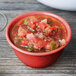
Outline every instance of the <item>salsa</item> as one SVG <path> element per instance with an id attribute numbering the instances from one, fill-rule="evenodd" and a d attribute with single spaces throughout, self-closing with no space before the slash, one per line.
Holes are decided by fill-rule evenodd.
<path id="1" fill-rule="evenodd" d="M 11 39 L 15 46 L 17 46 L 19 48 L 25 50 L 23 51 L 36 52 L 45 52 L 52 51 L 62 46 L 66 43 L 66 31 L 64 25 L 58 20 L 52 17 L 43 15 L 38 15 L 34 16 L 29 16 L 22 19 L 15 24 L 11 30 L 10 35 Z"/>

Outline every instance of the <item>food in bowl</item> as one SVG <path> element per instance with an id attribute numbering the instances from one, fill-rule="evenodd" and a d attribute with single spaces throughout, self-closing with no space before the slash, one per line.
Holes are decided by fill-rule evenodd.
<path id="1" fill-rule="evenodd" d="M 41 68 L 46 67 L 50 65 L 51 65 L 56 62 L 56 60 L 60 57 L 62 53 L 64 48 L 67 46 L 71 39 L 71 33 L 72 35 L 71 30 L 71 29 L 69 25 L 64 19 L 57 15 L 49 12 L 41 11 L 34 11 L 26 13 L 25 13 L 17 17 L 11 21 L 8 25 L 6 29 L 6 38 L 8 42 L 12 47 L 13 48 L 16 55 L 23 63 L 31 67 L 37 68 Z M 62 33 L 62 37 L 61 36 L 59 37 L 55 37 L 58 38 L 62 38 L 60 39 L 59 40 L 59 42 L 64 42 L 64 45 L 60 45 L 60 47 L 54 50 L 49 50 L 49 52 L 42 52 L 40 49 L 40 52 L 32 52 L 33 50 L 31 52 L 27 51 L 27 48 L 23 47 L 22 48 L 20 44 L 19 45 L 16 45 L 14 42 L 14 38 L 16 34 L 16 32 L 21 39 L 22 37 L 19 32 L 19 34 L 17 33 L 19 28 L 19 27 L 23 28 L 22 25 L 23 23 L 23 26 L 25 22 L 26 25 L 27 23 L 27 21 L 24 22 L 24 20 L 29 17 L 31 16 L 35 16 L 34 17 L 36 16 L 36 19 L 40 15 L 41 19 L 43 15 L 43 18 L 40 22 L 46 22 L 44 21 L 48 22 L 48 20 L 47 18 L 51 18 L 49 20 L 52 20 L 50 21 L 54 23 L 53 24 L 51 23 L 53 25 L 48 24 L 50 27 L 54 25 L 55 27 L 58 26 L 61 30 L 62 28 L 62 32 L 64 31 L 64 33 Z M 42 33 L 43 35 L 43 32 L 45 33 L 45 34 L 47 38 L 49 34 L 45 32 L 42 30 L 44 29 L 40 30 L 43 31 Z M 27 25 L 26 26 L 27 30 L 29 30 L 29 32 L 32 32 L 31 30 L 27 28 Z M 37 19 L 38 20 L 36 21 L 40 20 L 40 19 Z M 42 35 L 41 36 L 39 34 L 40 38 Z M 31 25 L 28 26 L 31 27 Z M 23 41 L 19 42 L 21 43 Z M 36 32 L 36 27 L 35 30 Z M 37 27 L 39 27 L 38 25 Z M 60 31 L 59 33 L 61 33 Z M 31 33 L 33 34 L 35 33 Z M 24 33 L 23 34 L 24 36 Z"/>
<path id="2" fill-rule="evenodd" d="M 43 15 L 34 15 L 32 16 L 28 16 L 18 21 L 13 27 L 10 32 L 10 36 L 12 41 L 14 44 L 14 45 L 23 50 L 31 52 L 47 52 L 52 51 L 62 46 L 66 43 L 66 30 L 64 26 L 60 21 L 55 18 L 51 16 Z"/>

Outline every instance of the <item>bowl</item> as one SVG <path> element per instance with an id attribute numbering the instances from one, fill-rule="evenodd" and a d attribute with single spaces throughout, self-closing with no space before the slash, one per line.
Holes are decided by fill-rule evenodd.
<path id="1" fill-rule="evenodd" d="M 11 21 L 8 25 L 6 29 L 6 38 L 8 42 L 14 50 L 15 53 L 18 58 L 25 64 L 31 67 L 37 68 L 41 68 L 46 67 L 54 63 L 55 61 L 56 63 L 56 61 L 60 56 L 62 54 L 63 50 L 67 45 L 70 41 L 71 39 L 71 29 L 69 25 L 64 19 L 57 15 L 49 12 L 41 11 L 34 11 L 26 13 L 25 13 L 17 17 Z M 66 44 L 63 46 L 62 46 L 59 48 L 49 52 L 37 53 L 36 53 L 25 51 L 15 46 L 12 42 L 9 35 L 11 28 L 12 30 L 12 26 L 14 26 L 18 21 L 27 16 L 31 16 L 32 15 L 46 15 L 51 16 L 57 19 L 58 20 L 62 23 L 63 23 L 63 24 L 66 29 L 67 33 Z"/>
<path id="2" fill-rule="evenodd" d="M 39 2 L 51 7 L 62 10 L 75 11 L 76 11 L 76 0 L 38 0 Z"/>

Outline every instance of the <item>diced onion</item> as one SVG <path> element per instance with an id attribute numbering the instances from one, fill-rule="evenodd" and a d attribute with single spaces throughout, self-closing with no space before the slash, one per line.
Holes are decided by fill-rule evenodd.
<path id="1" fill-rule="evenodd" d="M 51 50 L 46 50 L 44 51 L 49 52 Z"/>
<path id="2" fill-rule="evenodd" d="M 43 19 L 43 20 L 40 21 L 46 23 L 47 23 L 47 19 Z"/>
<path id="3" fill-rule="evenodd" d="M 66 43 L 65 39 L 61 39 L 63 40 L 59 40 L 61 46 L 65 44 Z"/>
<path id="4" fill-rule="evenodd" d="M 26 38 L 29 39 L 34 38 L 34 36 L 32 32 L 31 34 L 27 34 Z"/>
<path id="5" fill-rule="evenodd" d="M 43 38 L 44 36 L 41 32 L 39 35 L 39 38 Z"/>
<path id="6" fill-rule="evenodd" d="M 44 38 L 44 37 L 43 33 L 37 33 L 34 35 L 40 38 Z"/>

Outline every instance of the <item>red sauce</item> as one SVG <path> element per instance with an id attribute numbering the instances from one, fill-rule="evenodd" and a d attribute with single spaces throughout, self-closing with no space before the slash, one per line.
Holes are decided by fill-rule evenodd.
<path id="1" fill-rule="evenodd" d="M 56 19 L 55 18 L 43 15 L 38 15 L 40 16 L 29 16 L 22 19 L 15 24 L 12 29 L 10 33 L 10 36 L 12 41 L 15 45 L 16 46 L 19 48 L 25 50 L 23 51 L 36 52 L 46 52 L 51 51 L 60 47 L 64 45 L 66 41 L 66 32 L 65 28 L 61 22 Z"/>

